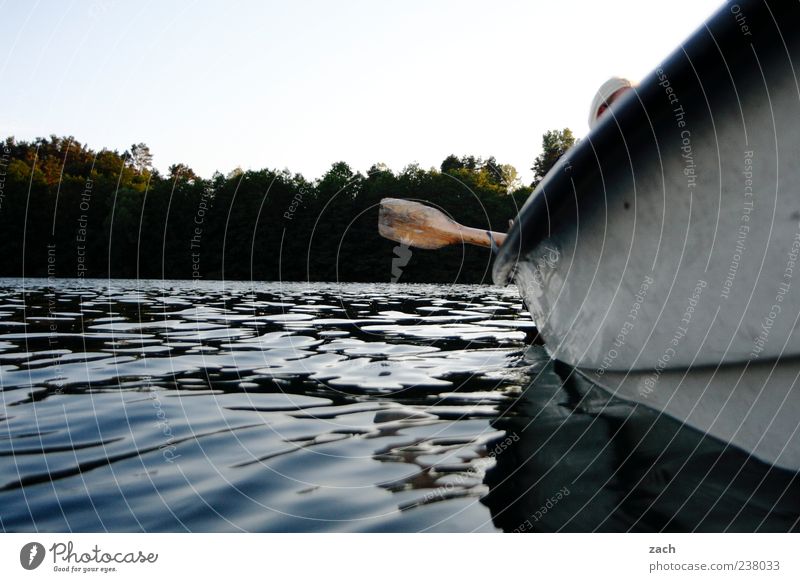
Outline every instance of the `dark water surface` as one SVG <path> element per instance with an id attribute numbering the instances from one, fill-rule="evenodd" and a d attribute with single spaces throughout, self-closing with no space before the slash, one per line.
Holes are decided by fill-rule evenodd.
<path id="1" fill-rule="evenodd" d="M 403 285 L 0 279 L 0 527 L 7 531 L 679 531 L 787 531 L 797 527 L 800 499 L 795 475 L 770 468 L 648 409 L 613 399 L 530 344 L 535 329 L 514 287 Z"/>

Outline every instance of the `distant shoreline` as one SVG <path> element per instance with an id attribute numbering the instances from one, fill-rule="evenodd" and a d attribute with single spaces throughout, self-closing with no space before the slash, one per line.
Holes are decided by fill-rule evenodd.
<path id="1" fill-rule="evenodd" d="M 424 169 L 412 164 L 397 173 L 376 162 L 365 175 L 337 161 L 320 179 L 310 180 L 286 170 L 235 171 L 203 179 L 182 163 L 173 164 L 165 176 L 152 167 L 152 156 L 146 144 L 133 144 L 128 151 L 92 150 L 71 137 L 52 136 L 28 142 L 5 138 L 0 195 L 0 248 L 4 248 L 0 277 L 25 277 L 123 279 L 393 282 L 406 283 L 491 283 L 492 251 L 458 245 L 433 252 L 405 247 L 380 237 L 377 226 L 379 201 L 386 197 L 424 200 L 464 224 L 487 230 L 505 231 L 532 190 L 518 181 L 515 168 L 490 158 L 448 155 L 439 168 Z"/>
<path id="2" fill-rule="evenodd" d="M 514 286 L 498 286 L 491 282 L 463 283 L 413 282 L 367 281 L 344 281 L 260 280 L 234 279 L 204 279 L 200 280 L 188 278 L 169 278 L 165 279 L 151 278 L 144 278 L 140 279 L 121 277 L 104 278 L 100 277 L 83 278 L 79 277 L 26 277 L 0 276 L 0 287 L 7 283 L 24 281 L 33 283 L 40 287 L 45 287 L 54 282 L 81 282 L 90 287 L 92 283 L 103 282 L 118 282 L 133 281 L 152 284 L 163 283 L 189 283 L 200 286 L 206 283 L 233 283 L 237 284 L 250 283 L 260 285 L 288 285 L 292 286 L 309 285 L 373 285 L 390 287 L 395 286 L 421 287 L 426 286 L 451 286 L 455 287 L 462 286 L 495 286 L 499 289 Z"/>

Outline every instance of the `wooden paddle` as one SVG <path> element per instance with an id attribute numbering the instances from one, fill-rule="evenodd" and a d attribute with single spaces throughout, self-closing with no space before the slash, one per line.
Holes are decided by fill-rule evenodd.
<path id="1" fill-rule="evenodd" d="M 381 199 L 379 214 L 379 232 L 381 236 L 408 246 L 423 249 L 436 249 L 453 244 L 464 243 L 486 247 L 501 246 L 505 239 L 506 234 L 463 226 L 448 217 L 442 212 L 434 208 L 412 201 L 390 198 Z"/>

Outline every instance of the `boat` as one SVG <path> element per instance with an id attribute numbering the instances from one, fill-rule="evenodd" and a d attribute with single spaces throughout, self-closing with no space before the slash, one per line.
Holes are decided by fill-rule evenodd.
<path id="1" fill-rule="evenodd" d="M 789 470 L 800 470 L 800 218 L 800 12 L 800 5 L 791 2 L 745 0 L 726 4 L 636 86 L 612 104 L 589 134 L 563 156 L 526 201 L 494 260 L 493 278 L 496 285 L 517 284 L 551 356 L 619 398 L 645 405 L 738 448 L 757 459 Z"/>

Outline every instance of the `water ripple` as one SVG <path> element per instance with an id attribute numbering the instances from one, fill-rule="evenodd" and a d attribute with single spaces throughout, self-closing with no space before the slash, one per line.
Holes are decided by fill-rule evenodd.
<path id="1" fill-rule="evenodd" d="M 0 386 L 4 410 L 0 435 L 0 523 L 5 530 L 140 531 L 212 530 L 217 531 L 261 531 L 493 530 L 488 510 L 477 501 L 486 491 L 482 476 L 493 463 L 485 444 L 500 434 L 490 423 L 518 393 L 526 368 L 521 356 L 531 324 L 513 289 L 474 286 L 317 284 L 144 281 L 83 281 L 3 280 L 0 284 Z"/>

